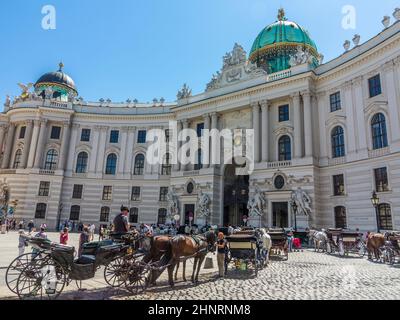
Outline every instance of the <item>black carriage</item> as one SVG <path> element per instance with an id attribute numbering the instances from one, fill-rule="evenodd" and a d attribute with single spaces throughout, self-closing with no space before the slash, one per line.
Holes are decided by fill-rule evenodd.
<path id="1" fill-rule="evenodd" d="M 328 254 L 333 254 L 336 252 L 341 256 L 345 256 L 350 254 L 350 253 L 359 255 L 361 258 L 365 255 L 367 251 L 366 246 L 362 239 L 362 234 L 358 232 L 345 230 L 337 228 L 333 229 L 334 228 L 326 230 L 327 238 L 326 249 Z"/>
<path id="2" fill-rule="evenodd" d="M 275 257 L 282 258 L 287 261 L 289 257 L 288 246 L 288 238 L 286 230 L 282 228 L 276 228 L 274 229 L 269 229 L 268 232 L 269 236 L 270 234 L 272 244 L 271 251 L 271 257 Z"/>
<path id="3" fill-rule="evenodd" d="M 236 269 L 247 270 L 250 265 L 254 271 L 255 275 L 257 275 L 259 270 L 261 270 L 266 264 L 268 256 L 259 233 L 254 230 L 245 230 L 226 237 L 227 243 L 228 251 L 226 255 L 226 264 L 225 269 L 227 270 L 229 264 L 233 264 Z"/>
<path id="4" fill-rule="evenodd" d="M 380 248 L 381 258 L 382 262 L 387 264 L 392 265 L 399 261 L 400 257 L 400 232 L 389 232 L 385 233 L 385 242 L 384 246 Z"/>

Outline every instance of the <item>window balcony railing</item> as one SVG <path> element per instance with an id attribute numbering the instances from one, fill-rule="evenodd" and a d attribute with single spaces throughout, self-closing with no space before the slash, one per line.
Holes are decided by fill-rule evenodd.
<path id="1" fill-rule="evenodd" d="M 369 150 L 369 158 L 375 158 L 384 156 L 389 154 L 390 152 L 390 148 L 388 147 L 384 147 L 386 148 L 377 149 L 373 150 Z"/>
<path id="2" fill-rule="evenodd" d="M 183 174 L 183 176 L 194 176 L 199 175 L 199 172 L 201 171 L 197 170 L 192 170 L 190 171 L 185 171 Z"/>
<path id="3" fill-rule="evenodd" d="M 272 168 L 270 169 L 277 168 L 283 168 L 292 166 L 292 161 L 278 161 L 274 162 L 269 162 L 268 164 L 268 168 Z"/>
<path id="4" fill-rule="evenodd" d="M 343 164 L 346 162 L 346 157 L 337 157 L 339 158 L 335 158 L 329 159 L 329 166 L 334 166 L 338 165 Z"/>
<path id="5" fill-rule="evenodd" d="M 53 175 L 55 174 L 55 170 L 41 169 L 39 171 L 40 176 L 41 175 Z"/>
<path id="6" fill-rule="evenodd" d="M 0 174 L 14 174 L 16 173 L 16 169 L 1 169 L 0 172 Z"/>

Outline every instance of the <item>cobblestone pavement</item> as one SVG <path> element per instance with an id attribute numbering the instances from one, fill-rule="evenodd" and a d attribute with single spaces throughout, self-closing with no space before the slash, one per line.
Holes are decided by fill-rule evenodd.
<path id="1" fill-rule="evenodd" d="M 196 286 L 189 282 L 178 281 L 174 289 L 169 288 L 165 274 L 159 279 L 157 287 L 149 288 L 143 295 L 131 296 L 123 289 L 109 289 L 102 278 L 102 270 L 99 271 L 95 279 L 84 282 L 85 291 L 78 292 L 75 285 L 70 285 L 59 299 L 78 300 L 85 299 L 96 300 L 101 299 L 144 300 L 207 299 L 237 299 L 280 300 L 293 299 L 300 300 L 323 299 L 338 299 L 342 300 L 355 299 L 400 299 L 400 265 L 390 266 L 371 262 L 364 258 L 359 258 L 354 256 L 343 258 L 322 253 L 316 253 L 311 250 L 306 250 L 302 252 L 291 253 L 288 261 L 272 260 L 269 265 L 255 277 L 251 271 L 236 271 L 231 267 L 226 278 L 221 280 L 216 279 L 216 269 L 206 270 L 201 270 L 200 283 Z M 5 299 L 11 298 L 12 295 L 5 286 L 4 279 L 5 270 L 0 270 L 0 298 Z M 2 250 L 3 243 L 0 236 L 1 263 L 3 267 L 5 257 L 3 253 L 11 250 Z M 192 263 L 188 262 L 187 278 L 189 279 Z M 214 255 L 214 266 L 217 266 Z"/>

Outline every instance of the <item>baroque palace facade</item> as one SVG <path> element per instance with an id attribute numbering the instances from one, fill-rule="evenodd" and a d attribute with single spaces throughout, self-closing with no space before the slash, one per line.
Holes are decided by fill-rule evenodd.
<path id="1" fill-rule="evenodd" d="M 100 225 L 110 223 L 122 204 L 131 207 L 130 222 L 164 223 L 170 215 L 171 198 L 181 222 L 188 222 L 192 212 L 196 223 L 204 222 L 199 213 L 199 194 L 208 196 L 209 201 L 200 205 L 209 209 L 208 222 L 215 224 L 240 224 L 244 215 L 248 215 L 248 203 L 256 194 L 261 195 L 261 222 L 267 226 L 294 226 L 294 216 L 291 199 L 299 195 L 302 205 L 296 215 L 298 226 L 359 228 L 363 230 L 375 230 L 377 225 L 375 210 L 371 203 L 371 195 L 375 190 L 380 198 L 379 222 L 382 229 L 400 228 L 400 36 L 399 9 L 394 12 L 396 23 L 386 23 L 382 32 L 360 45 L 360 37 L 355 35 L 353 49 L 347 41 L 344 54 L 326 63 L 306 30 L 286 18 L 281 9 L 277 21 L 263 29 L 256 39 L 249 56 L 239 44 L 223 58 L 223 67 L 213 76 L 204 93 L 193 95 L 186 85 L 179 91 L 177 103 L 166 103 L 163 99 L 144 104 L 134 101 L 115 103 L 101 99 L 98 103 L 87 102 L 79 96 L 74 81 L 61 69 L 44 75 L 35 83 L 33 92 L 28 91 L 31 85 L 21 85 L 22 95 L 12 101 L 7 97 L 4 112 L 0 114 L 1 182 L 8 185 L 11 200 L 18 199 L 15 217 L 47 224 L 50 228 L 67 219 Z M 177 121 L 180 128 L 193 128 L 201 135 L 201 129 L 254 129 L 254 171 L 248 176 L 235 176 L 234 165 L 209 165 L 200 161 L 193 165 L 174 164 L 150 165 L 145 161 L 147 147 L 146 134 L 152 128 L 167 129 L 170 121 Z M 212 144 L 211 152 L 221 152 Z M 257 224 L 258 218 L 250 217 L 252 223 Z"/>

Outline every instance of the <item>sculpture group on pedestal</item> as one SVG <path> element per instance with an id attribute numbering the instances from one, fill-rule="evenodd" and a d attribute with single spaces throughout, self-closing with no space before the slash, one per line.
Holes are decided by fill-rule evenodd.
<path id="1" fill-rule="evenodd" d="M 299 187 L 294 191 L 292 193 L 292 201 L 296 203 L 298 212 L 303 214 L 307 216 L 310 216 L 312 212 L 311 205 L 311 199 L 309 195 L 303 190 Z"/>
<path id="2" fill-rule="evenodd" d="M 253 196 L 249 199 L 247 208 L 248 208 L 250 217 L 261 217 L 263 214 L 264 209 L 266 205 L 266 199 L 264 195 L 261 191 L 257 185 L 255 192 Z"/>
<path id="3" fill-rule="evenodd" d="M 198 195 L 197 212 L 197 217 L 200 218 L 204 217 L 207 218 L 210 216 L 210 208 L 209 208 L 211 201 L 209 195 L 204 193 L 200 190 Z"/>

